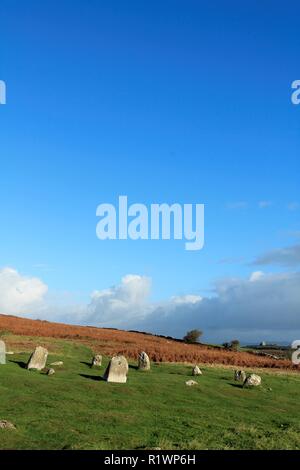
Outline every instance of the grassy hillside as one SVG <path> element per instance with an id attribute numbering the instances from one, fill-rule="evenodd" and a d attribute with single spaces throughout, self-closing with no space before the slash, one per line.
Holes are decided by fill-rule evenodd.
<path id="1" fill-rule="evenodd" d="M 43 321 L 25 319 L 11 316 L 0 315 L 0 331 L 9 332 L 18 335 L 36 337 L 42 337 L 44 342 L 49 338 L 70 339 L 109 356 L 120 352 L 130 358 L 135 358 L 141 350 L 146 350 L 153 362 L 200 362 L 210 364 L 218 364 L 255 367 L 262 367 L 284 369 L 297 369 L 289 359 L 277 360 L 267 357 L 263 357 L 243 351 L 233 352 L 217 347 L 202 344 L 186 344 L 182 342 L 149 334 L 91 327 L 68 325 Z"/>
<path id="2" fill-rule="evenodd" d="M 0 449 L 149 449 L 158 447 L 164 449 L 300 449 L 299 391 L 300 376 L 289 372 L 259 372 L 263 379 L 262 387 L 255 389 L 243 389 L 233 381 L 233 369 L 202 366 L 203 376 L 197 378 L 198 386 L 188 387 L 184 384 L 191 376 L 191 366 L 174 364 L 153 364 L 152 369 L 149 373 L 136 370 L 135 363 L 131 363 L 127 384 L 110 384 L 99 379 L 108 361 L 107 357 L 100 371 L 89 367 L 92 351 L 86 346 L 69 340 L 22 337 L 4 335 L 4 339 L 15 346 L 15 354 L 8 357 L 8 364 L 0 367 L 0 419 L 6 419 L 15 424 L 16 430 L 0 430 Z M 24 366 L 34 345 L 42 343 L 47 346 L 50 352 L 48 363 L 59 360 L 65 361 L 62 367 L 55 367 L 57 373 L 50 377 L 34 371 L 27 371 Z"/>

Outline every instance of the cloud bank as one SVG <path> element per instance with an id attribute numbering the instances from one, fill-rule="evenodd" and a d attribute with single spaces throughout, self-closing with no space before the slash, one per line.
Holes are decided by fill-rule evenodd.
<path id="1" fill-rule="evenodd" d="M 268 252 L 256 258 L 252 264 L 257 265 L 277 265 L 285 267 L 294 267 L 300 265 L 300 244 L 295 244 L 295 245 L 277 249 Z"/>
<path id="2" fill-rule="evenodd" d="M 215 283 L 210 296 L 202 297 L 195 295 L 175 296 L 165 301 L 150 302 L 151 281 L 148 277 L 130 274 L 124 276 L 119 284 L 110 288 L 92 292 L 88 305 L 56 305 L 49 303 L 47 296 L 47 286 L 39 279 L 21 276 L 15 269 L 5 268 L 0 271 L 0 311 L 4 313 L 87 325 L 133 329 L 178 337 L 182 337 L 188 329 L 199 328 L 204 331 L 204 340 L 209 341 L 222 342 L 236 338 L 245 341 L 279 340 L 288 341 L 300 338 L 300 273 L 265 274 L 261 271 L 253 272 L 248 279 L 234 278 L 224 278 Z"/>
<path id="3" fill-rule="evenodd" d="M 199 328 L 204 330 L 206 339 L 212 341 L 223 341 L 235 338 L 245 341 L 260 341 L 264 339 L 289 340 L 296 335 L 300 336 L 300 274 L 287 274 L 265 275 L 260 272 L 252 274 L 249 279 L 224 279 L 216 283 L 213 295 L 202 299 L 197 302 L 177 305 L 171 302 L 158 307 L 149 315 L 145 319 L 139 328 L 147 330 L 152 328 L 157 333 L 161 333 L 180 336 L 190 328 Z"/>

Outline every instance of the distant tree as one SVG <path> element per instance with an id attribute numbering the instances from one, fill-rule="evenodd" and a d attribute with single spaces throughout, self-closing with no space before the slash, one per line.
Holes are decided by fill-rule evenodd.
<path id="1" fill-rule="evenodd" d="M 237 351 L 240 345 L 240 342 L 237 340 L 233 340 L 230 342 L 226 342 L 221 345 L 225 348 L 224 349 L 230 350 Z"/>
<path id="2" fill-rule="evenodd" d="M 183 340 L 187 343 L 194 343 L 198 342 L 203 333 L 201 330 L 197 329 L 193 329 L 193 330 L 188 331 L 184 337 L 183 336 Z"/>
<path id="3" fill-rule="evenodd" d="M 231 343 L 231 348 L 229 349 L 236 351 L 239 349 L 240 345 L 240 344 L 239 340 L 232 340 Z"/>

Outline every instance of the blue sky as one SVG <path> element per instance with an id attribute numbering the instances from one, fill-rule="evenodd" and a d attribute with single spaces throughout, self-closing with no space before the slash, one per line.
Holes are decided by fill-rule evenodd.
<path id="1" fill-rule="evenodd" d="M 173 296 L 211 296 L 219 279 L 248 278 L 253 271 L 263 270 L 267 275 L 295 273 L 298 264 L 268 263 L 263 267 L 250 264 L 259 256 L 297 243 L 300 226 L 298 205 L 300 201 L 299 180 L 300 108 L 291 104 L 291 82 L 299 78 L 300 37 L 296 2 L 281 4 L 270 1 L 220 1 L 210 2 L 165 0 L 148 2 L 100 1 L 32 1 L 2 0 L 1 6 L 0 57 L 0 78 L 7 84 L 7 104 L 0 107 L 1 162 L 0 179 L 1 236 L 0 268 L 11 267 L 26 277 L 38 278 L 48 286 L 48 296 L 69 296 L 73 303 L 89 302 L 91 292 L 116 286 L 126 274 L 137 274 L 152 279 L 150 302 L 163 302 Z M 116 203 L 120 194 L 126 194 L 132 203 L 205 203 L 205 248 L 198 252 L 187 252 L 182 241 L 99 241 L 96 237 L 96 206 L 103 202 Z"/>

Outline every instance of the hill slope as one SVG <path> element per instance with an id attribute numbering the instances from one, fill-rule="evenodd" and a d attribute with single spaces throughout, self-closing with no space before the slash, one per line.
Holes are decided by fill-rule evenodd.
<path id="1" fill-rule="evenodd" d="M 94 351 L 110 356 L 116 353 L 122 353 L 129 358 L 136 358 L 140 350 L 145 350 L 149 355 L 151 360 L 157 362 L 180 362 L 237 365 L 244 367 L 255 367 L 286 368 L 290 369 L 295 368 L 289 360 L 276 360 L 265 357 L 261 357 L 245 352 L 233 352 L 205 345 L 189 345 L 177 340 L 165 338 L 149 334 L 111 329 L 69 325 L 44 321 L 27 319 L 5 315 L 0 315 L 0 333 L 12 333 L 16 335 L 44 338 L 57 338 L 73 340 L 89 347 Z M 9 348 L 13 349 L 17 345 L 9 343 L 9 336 L 7 340 Z M 23 350 L 27 350 L 24 343 Z"/>

